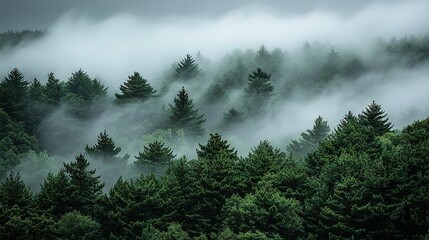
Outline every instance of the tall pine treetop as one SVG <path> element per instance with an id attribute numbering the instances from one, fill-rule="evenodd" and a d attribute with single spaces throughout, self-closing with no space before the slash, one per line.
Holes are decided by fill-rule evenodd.
<path id="1" fill-rule="evenodd" d="M 366 108 L 358 117 L 359 122 L 363 125 L 372 128 L 374 132 L 377 136 L 380 136 L 387 132 L 388 132 L 392 129 L 393 125 L 392 124 L 387 117 L 387 114 L 382 110 L 381 106 L 377 104 L 376 104 L 374 100 L 371 104 L 366 107 Z"/>
<path id="2" fill-rule="evenodd" d="M 115 93 L 115 96 L 118 102 L 123 102 L 133 100 L 146 100 L 151 97 L 155 95 L 157 91 L 153 89 L 153 87 L 149 84 L 147 80 L 142 77 L 138 72 L 134 72 L 134 74 L 128 77 L 128 80 L 122 85 L 120 85 L 120 88 L 121 94 Z"/>
<path id="3" fill-rule="evenodd" d="M 181 61 L 177 63 L 177 67 L 175 69 L 175 75 L 176 79 L 188 80 L 194 78 L 199 75 L 201 71 L 198 65 L 190 54 L 186 54 L 186 57 L 181 60 Z"/>
<path id="4" fill-rule="evenodd" d="M 165 147 L 163 142 L 157 141 L 153 141 L 155 142 L 151 142 L 146 146 L 144 146 L 144 150 L 143 152 L 139 152 L 139 155 L 135 157 L 137 160 L 135 163 L 139 166 L 149 163 L 165 163 L 169 162 L 175 158 L 176 156 L 170 148 L 166 146 Z"/>
<path id="5" fill-rule="evenodd" d="M 199 144 L 200 150 L 196 150 L 198 158 L 203 158 L 208 160 L 213 159 L 218 156 L 222 153 L 227 154 L 227 156 L 231 158 L 236 159 L 238 158 L 236 149 L 230 147 L 230 144 L 227 143 L 227 140 L 222 140 L 221 135 L 217 134 L 219 133 L 213 133 L 215 134 L 210 134 L 210 138 L 207 143 L 208 144 L 204 145 Z"/>
<path id="6" fill-rule="evenodd" d="M 121 147 L 116 147 L 115 143 L 111 137 L 110 138 L 106 131 L 105 129 L 103 133 L 102 131 L 98 137 L 97 143 L 94 146 L 90 147 L 86 145 L 85 149 L 87 153 L 91 156 L 93 156 L 101 159 L 105 161 L 119 160 L 126 160 L 130 157 L 129 156 L 128 154 L 121 158 L 117 156 L 121 151 Z"/>
<path id="7" fill-rule="evenodd" d="M 178 129 L 182 128 L 187 133 L 193 136 L 199 136 L 203 135 L 204 131 L 201 125 L 206 121 L 204 118 L 204 114 L 200 115 L 198 113 L 198 109 L 194 109 L 194 105 L 192 99 L 190 99 L 184 87 L 183 86 L 177 95 L 174 100 L 174 105 L 169 104 L 169 112 L 171 113 L 170 118 L 170 124 L 172 128 Z"/>

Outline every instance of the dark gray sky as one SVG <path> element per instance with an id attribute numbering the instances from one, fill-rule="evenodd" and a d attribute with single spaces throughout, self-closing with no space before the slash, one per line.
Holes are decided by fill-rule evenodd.
<path id="1" fill-rule="evenodd" d="M 175 16 L 187 16 L 213 18 L 248 5 L 260 5 L 272 9 L 277 13 L 287 15 L 300 14 L 316 10 L 330 11 L 339 14 L 353 14 L 377 0 L 361 0 L 357 1 L 333 0 L 317 1 L 303 0 L 299 1 L 283 0 L 272 0 L 268 1 L 256 0 L 160 0 L 123 0 L 119 1 L 105 0 L 0 0 L 0 31 L 31 29 L 47 29 L 63 14 L 69 11 L 83 12 L 93 18 L 98 19 L 102 19 L 118 13 L 130 13 L 135 15 L 153 19 Z M 400 0 L 388 0 L 391 2 Z"/>

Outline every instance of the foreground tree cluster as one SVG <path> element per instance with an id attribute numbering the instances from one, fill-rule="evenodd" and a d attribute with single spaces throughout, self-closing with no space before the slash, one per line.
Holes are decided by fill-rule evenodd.
<path id="1" fill-rule="evenodd" d="M 369 64 L 358 57 L 339 52 L 331 46 L 324 48 L 316 44 L 305 43 L 300 57 L 291 61 L 287 52 L 276 48 L 271 51 L 263 45 L 256 51 L 235 52 L 223 60 L 227 67 L 213 75 L 212 81 L 207 84 L 207 63 L 199 53 L 195 58 L 189 54 L 175 64 L 166 75 L 164 85 L 157 89 L 137 71 L 126 78 L 115 94 L 110 95 L 102 81 L 91 77 L 81 69 L 74 71 L 66 81 L 59 80 L 54 73 L 49 73 L 46 79 L 29 81 L 18 68 L 11 69 L 0 83 L 0 239 L 429 239 L 429 119 L 417 121 L 401 130 L 395 130 L 382 107 L 373 100 L 358 116 L 349 111 L 332 130 L 321 116 L 316 118 L 312 127 L 301 134 L 298 139 L 283 143 L 285 152 L 267 140 L 262 141 L 245 156 L 237 155 L 238 146 L 221 137 L 243 126 L 247 128 L 243 141 L 254 133 L 252 124 L 292 98 L 297 92 L 304 93 L 303 98 L 310 99 L 333 86 L 357 81 L 362 74 L 386 70 L 395 64 L 409 68 L 418 67 L 429 59 L 428 38 L 406 38 L 379 43 L 379 50 L 391 60 L 375 59 L 375 64 Z M 88 125 L 123 109 L 130 110 L 110 129 L 101 132 L 95 142 L 88 145 L 81 136 Z M 28 174 L 13 172 L 24 163 L 43 181 L 39 189 L 32 184 L 32 190 L 23 183 Z M 181 156 L 191 141 L 199 142 L 194 159 Z M 73 161 L 53 158 L 53 154 L 68 155 L 78 153 Z M 112 172 L 119 169 L 132 169 L 132 173 L 116 178 Z M 134 133 L 117 141 L 116 134 L 121 131 Z M 8 39 L 16 33 L 8 33 L 0 38 Z M 206 86 L 202 92 L 194 86 Z M 61 165 L 52 172 L 50 166 Z"/>
<path id="2" fill-rule="evenodd" d="M 317 118 L 312 129 L 302 134 L 302 139 L 292 142 L 291 149 L 307 147 L 308 154 L 289 155 L 274 147 L 266 139 L 253 148 L 247 157 L 239 157 L 235 149 L 217 133 L 213 134 L 205 145 L 200 144 L 196 159 L 176 158 L 171 149 L 158 142 L 150 143 L 136 158 L 136 164 L 164 163 L 165 172 L 160 178 L 150 173 L 134 179 L 119 178 L 109 192 L 103 193 L 103 183 L 84 155 L 78 155 L 74 161 L 65 164 L 58 173 L 49 173 L 42 185 L 40 192 L 33 193 L 25 186 L 19 174 L 11 173 L 0 186 L 0 235 L 2 239 L 130 239 L 424 239 L 428 238 L 429 183 L 427 179 L 429 172 L 429 118 L 406 127 L 400 132 L 392 132 L 390 122 L 381 107 L 373 102 L 358 117 L 348 112 L 332 133 L 328 134 L 329 129 L 321 117 Z M 92 147 L 87 146 L 87 154 L 100 154 L 100 148 L 114 157 L 120 152 L 105 132 L 100 134 L 98 143 Z"/>

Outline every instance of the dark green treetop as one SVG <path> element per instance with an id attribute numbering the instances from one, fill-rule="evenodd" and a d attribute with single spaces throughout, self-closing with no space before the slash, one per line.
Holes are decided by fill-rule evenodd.
<path id="1" fill-rule="evenodd" d="M 199 75 L 201 71 L 198 65 L 190 54 L 186 54 L 186 57 L 181 60 L 181 61 L 177 63 L 177 67 L 175 69 L 175 77 L 176 79 L 187 80 L 194 78 Z"/>
<path id="2" fill-rule="evenodd" d="M 34 79 L 29 86 L 28 95 L 30 101 L 41 101 L 45 98 L 43 93 L 44 91 L 44 87 L 41 83 L 40 81 L 35 78 Z"/>
<path id="3" fill-rule="evenodd" d="M 148 81 L 141 76 L 138 72 L 134 72 L 134 74 L 128 77 L 128 80 L 122 85 L 120 85 L 120 88 L 121 94 L 117 93 L 115 93 L 116 100 L 119 102 L 123 102 L 135 100 L 141 100 L 143 101 L 155 95 L 157 91 L 153 89 L 153 88 Z"/>
<path id="4" fill-rule="evenodd" d="M 107 95 L 107 88 L 99 81 L 95 79 L 91 79 L 86 72 L 80 69 L 78 71 L 74 72 L 67 82 L 66 85 L 66 89 L 69 95 L 69 98 L 78 98 L 86 102 L 90 102 L 95 99 L 100 98 L 105 98 Z"/>
<path id="5" fill-rule="evenodd" d="M 24 76 L 17 68 L 13 68 L 0 84 L 0 106 L 14 121 L 18 122 L 26 120 L 28 116 L 26 116 L 26 110 L 28 103 L 28 96 L 29 82 L 25 81 Z"/>
<path id="6" fill-rule="evenodd" d="M 104 161 L 110 162 L 112 161 L 121 160 L 126 161 L 129 157 L 128 153 L 122 157 L 118 157 L 117 155 L 122 151 L 121 147 L 117 147 L 114 141 L 107 133 L 105 129 L 103 133 L 102 131 L 98 137 L 97 142 L 94 146 L 90 147 L 91 146 L 86 145 L 85 149 L 87 153 L 91 156 L 98 158 L 99 158 Z"/>
<path id="7" fill-rule="evenodd" d="M 388 132 L 392 129 L 393 125 L 392 124 L 386 116 L 388 115 L 382 110 L 381 106 L 377 104 L 376 104 L 374 100 L 370 105 L 368 105 L 364 111 L 358 116 L 359 122 L 365 126 L 372 128 L 376 135 L 379 136 L 383 135 L 384 133 Z"/>
<path id="8" fill-rule="evenodd" d="M 328 125 L 326 120 L 325 122 L 322 117 L 318 116 L 314 122 L 313 129 L 309 129 L 305 132 L 301 133 L 301 138 L 298 140 L 292 140 L 292 143 L 286 149 L 296 157 L 305 157 L 308 153 L 313 151 L 317 149 L 319 143 L 327 137 L 330 130 Z"/>
<path id="9" fill-rule="evenodd" d="M 264 105 L 272 95 L 274 88 L 270 81 L 271 75 L 264 72 L 258 67 L 257 70 L 252 72 L 248 77 L 249 83 L 245 90 L 247 100 L 246 104 L 249 111 L 253 113 L 259 112 Z"/>
<path id="10" fill-rule="evenodd" d="M 188 135 L 194 136 L 200 136 L 204 134 L 204 130 L 201 125 L 206 121 L 204 118 L 204 114 L 200 115 L 198 113 L 198 109 L 194 109 L 194 105 L 192 99 L 190 99 L 184 87 L 183 86 L 177 95 L 174 100 L 174 105 L 169 104 L 170 120 L 170 124 L 173 128 L 178 129 L 183 128 Z"/>
<path id="11" fill-rule="evenodd" d="M 166 163 L 171 161 L 177 156 L 175 155 L 174 155 L 172 150 L 168 146 L 164 146 L 164 143 L 163 143 L 159 141 L 153 141 L 155 142 L 151 142 L 146 146 L 144 146 L 144 150 L 143 152 L 139 152 L 139 155 L 135 157 L 137 160 L 135 163 L 140 166 L 149 163 Z"/>
<path id="12" fill-rule="evenodd" d="M 70 194 L 72 198 L 70 203 L 74 210 L 80 211 L 81 213 L 86 215 L 93 216 L 96 206 L 102 195 L 102 191 L 104 184 L 100 182 L 100 176 L 94 176 L 96 171 L 97 170 L 89 170 L 89 163 L 82 153 L 76 157 L 74 162 L 64 163 L 64 171 L 70 179 Z"/>
<path id="13" fill-rule="evenodd" d="M 46 85 L 44 89 L 44 95 L 46 98 L 47 103 L 53 105 L 58 105 L 60 102 L 62 97 L 64 97 L 64 88 L 59 79 L 56 78 L 53 72 L 52 72 L 48 74 L 48 79 Z"/>
<path id="14" fill-rule="evenodd" d="M 223 153 L 223 154 L 227 154 L 230 158 L 234 159 L 238 159 L 237 152 L 235 149 L 230 147 L 230 144 L 227 143 L 227 140 L 222 140 L 221 135 L 217 134 L 219 133 L 213 133 L 215 134 L 210 134 L 210 138 L 207 143 L 208 144 L 204 145 L 199 144 L 200 150 L 196 150 L 198 158 L 204 158 L 209 160 L 214 158 L 220 154 Z"/>

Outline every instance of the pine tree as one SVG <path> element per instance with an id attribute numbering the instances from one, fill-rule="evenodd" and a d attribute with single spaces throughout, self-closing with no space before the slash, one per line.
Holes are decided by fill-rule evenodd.
<path id="1" fill-rule="evenodd" d="M 29 82 L 24 80 L 24 75 L 15 67 L 4 79 L 0 84 L 0 106 L 14 121 L 19 122 L 23 121 L 26 122 L 27 118 L 28 96 Z"/>
<path id="2" fill-rule="evenodd" d="M 103 133 L 102 131 L 98 137 L 97 142 L 97 143 L 91 147 L 87 145 L 86 145 L 85 149 L 87 153 L 91 156 L 95 157 L 107 162 L 126 161 L 129 157 L 128 153 L 122 157 L 118 157 L 117 155 L 122 151 L 121 147 L 116 147 L 115 143 L 111 137 L 110 138 L 105 129 Z"/>
<path id="3" fill-rule="evenodd" d="M 163 142 L 157 141 L 153 141 L 155 142 L 151 142 L 146 146 L 144 146 L 144 150 L 143 152 L 139 152 L 139 155 L 135 157 L 137 159 L 136 164 L 137 165 L 142 167 L 147 164 L 152 164 L 161 163 L 159 164 L 167 163 L 173 160 L 176 156 L 170 148 L 166 146 L 165 147 Z"/>
<path id="4" fill-rule="evenodd" d="M 286 154 L 278 149 L 272 146 L 269 141 L 265 140 L 259 143 L 258 146 L 254 147 L 249 154 L 243 161 L 244 167 L 244 173 L 247 183 L 249 190 L 255 186 L 266 174 L 271 173 L 276 173 L 281 170 L 281 167 L 285 162 L 287 158 Z"/>
<path id="5" fill-rule="evenodd" d="M 39 102 L 43 100 L 44 100 L 44 96 L 43 91 L 44 93 L 44 88 L 40 81 L 35 78 L 34 78 L 33 82 L 30 84 L 28 92 L 28 96 L 30 101 L 33 102 Z"/>
<path id="6" fill-rule="evenodd" d="M 184 87 L 179 91 L 179 92 L 174 100 L 174 106 L 169 103 L 169 112 L 171 113 L 170 118 L 170 125 L 175 129 L 184 129 L 186 134 L 188 134 L 191 136 L 201 136 L 204 134 L 204 130 L 201 125 L 206 121 L 204 118 L 204 114 L 198 116 L 198 109 L 194 109 L 194 105 L 192 99 L 190 99 Z"/>
<path id="7" fill-rule="evenodd" d="M 36 197 L 36 201 L 39 208 L 44 211 L 55 217 L 59 217 L 70 211 L 72 211 L 74 207 L 73 204 L 73 196 L 70 195 L 72 189 L 69 177 L 63 169 L 56 174 L 49 173 L 41 185 L 41 189 Z"/>
<path id="8" fill-rule="evenodd" d="M 338 52 L 335 51 L 333 47 L 331 49 L 322 68 L 321 79 L 319 80 L 323 83 L 325 83 L 332 79 L 339 73 L 340 73 L 340 65 L 339 67 L 340 62 L 340 58 Z"/>
<path id="9" fill-rule="evenodd" d="M 181 60 L 181 61 L 177 63 L 177 67 L 175 69 L 175 78 L 177 79 L 184 80 L 188 80 L 197 77 L 201 72 L 199 65 L 198 65 L 190 54 L 186 54 L 186 57 Z"/>
<path id="10" fill-rule="evenodd" d="M 258 51 L 257 51 L 255 60 L 257 68 L 260 68 L 266 71 L 267 70 L 270 68 L 271 62 L 271 55 L 268 49 L 263 45 L 261 45 Z"/>
<path id="11" fill-rule="evenodd" d="M 71 97 L 76 97 L 82 100 L 86 103 L 90 103 L 93 99 L 104 98 L 107 96 L 107 88 L 102 85 L 100 81 L 90 78 L 87 73 L 80 69 L 73 73 L 66 84 L 66 89 L 68 93 L 72 95 Z"/>
<path id="12" fill-rule="evenodd" d="M 222 122 L 223 126 L 225 129 L 229 129 L 234 125 L 242 122 L 245 118 L 244 114 L 238 111 L 234 108 L 230 108 L 227 112 L 223 114 L 223 118 Z"/>
<path id="13" fill-rule="evenodd" d="M 46 98 L 47 103 L 54 106 L 59 104 L 61 100 L 64 96 L 64 90 L 62 85 L 59 80 L 60 79 L 55 78 L 54 73 L 52 73 L 52 72 L 48 74 L 48 79 L 46 85 L 44 89 L 44 94 Z"/>
<path id="14" fill-rule="evenodd" d="M 247 100 L 246 105 L 249 112 L 255 114 L 260 112 L 266 103 L 272 95 L 274 88 L 270 82 L 271 75 L 264 72 L 259 68 L 248 76 L 249 83 L 245 91 Z"/>
<path id="15" fill-rule="evenodd" d="M 8 171 L 20 163 L 21 159 L 20 155 L 29 151 L 37 149 L 37 140 L 32 136 L 26 133 L 25 129 L 22 123 L 18 123 L 14 122 L 12 118 L 5 112 L 0 108 L 0 178 Z"/>
<path id="16" fill-rule="evenodd" d="M 382 110 L 381 106 L 377 104 L 376 104 L 374 100 L 370 105 L 368 105 L 366 109 L 358 116 L 359 122 L 365 126 L 369 127 L 373 130 L 376 135 L 376 136 L 380 136 L 384 134 L 385 133 L 390 132 L 393 126 L 392 125 L 387 117 L 386 118 L 387 114 Z"/>
<path id="17" fill-rule="evenodd" d="M 297 140 L 292 140 L 292 143 L 286 149 L 295 156 L 299 158 L 305 157 L 308 153 L 312 152 L 317 149 L 319 143 L 327 137 L 330 130 L 328 125 L 326 120 L 325 122 L 322 117 L 318 116 L 314 123 L 313 128 L 308 130 L 305 132 L 301 133 L 301 139 Z"/>
<path id="18" fill-rule="evenodd" d="M 230 158 L 234 159 L 238 159 L 237 152 L 235 149 L 230 147 L 230 144 L 227 143 L 227 140 L 222 140 L 221 135 L 217 134 L 219 133 L 213 133 L 215 134 L 210 134 L 210 138 L 208 141 L 206 145 L 203 145 L 199 144 L 200 150 L 196 150 L 198 158 L 203 158 L 208 160 L 212 159 L 221 154 L 225 154 L 229 156 Z"/>
<path id="19" fill-rule="evenodd" d="M 128 77 L 128 81 L 123 84 L 125 85 L 120 85 L 120 88 L 121 94 L 115 93 L 116 100 L 120 103 L 129 101 L 138 100 L 144 101 L 155 95 L 157 91 L 153 89 L 153 87 L 149 84 L 147 80 L 142 77 L 141 76 L 138 72 L 134 72 L 134 74 Z"/>
<path id="20" fill-rule="evenodd" d="M 33 208 L 33 197 L 31 192 L 26 186 L 19 173 L 15 174 L 14 172 L 10 172 L 9 176 L 0 184 L 0 203 L 4 209 L 11 209 L 18 206 L 20 214 L 24 214 L 28 215 Z M 3 211 L 0 214 L 3 215 Z"/>
<path id="21" fill-rule="evenodd" d="M 99 81 L 95 79 L 91 79 L 88 74 L 80 69 L 74 73 L 72 75 L 66 83 L 65 90 L 66 90 L 67 98 L 70 108 L 71 113 L 78 117 L 83 118 L 87 118 L 93 115 L 97 115 L 101 113 L 104 108 L 104 106 L 107 96 L 107 88 Z"/>
<path id="22" fill-rule="evenodd" d="M 83 215 L 94 216 L 97 204 L 99 202 L 102 195 L 102 191 L 104 184 L 100 183 L 100 176 L 94 176 L 96 170 L 89 170 L 89 163 L 87 159 L 80 153 L 76 158 L 74 162 L 64 163 L 64 171 L 70 179 L 70 193 L 71 198 L 70 203 L 70 207 L 75 210 L 80 211 Z"/>

